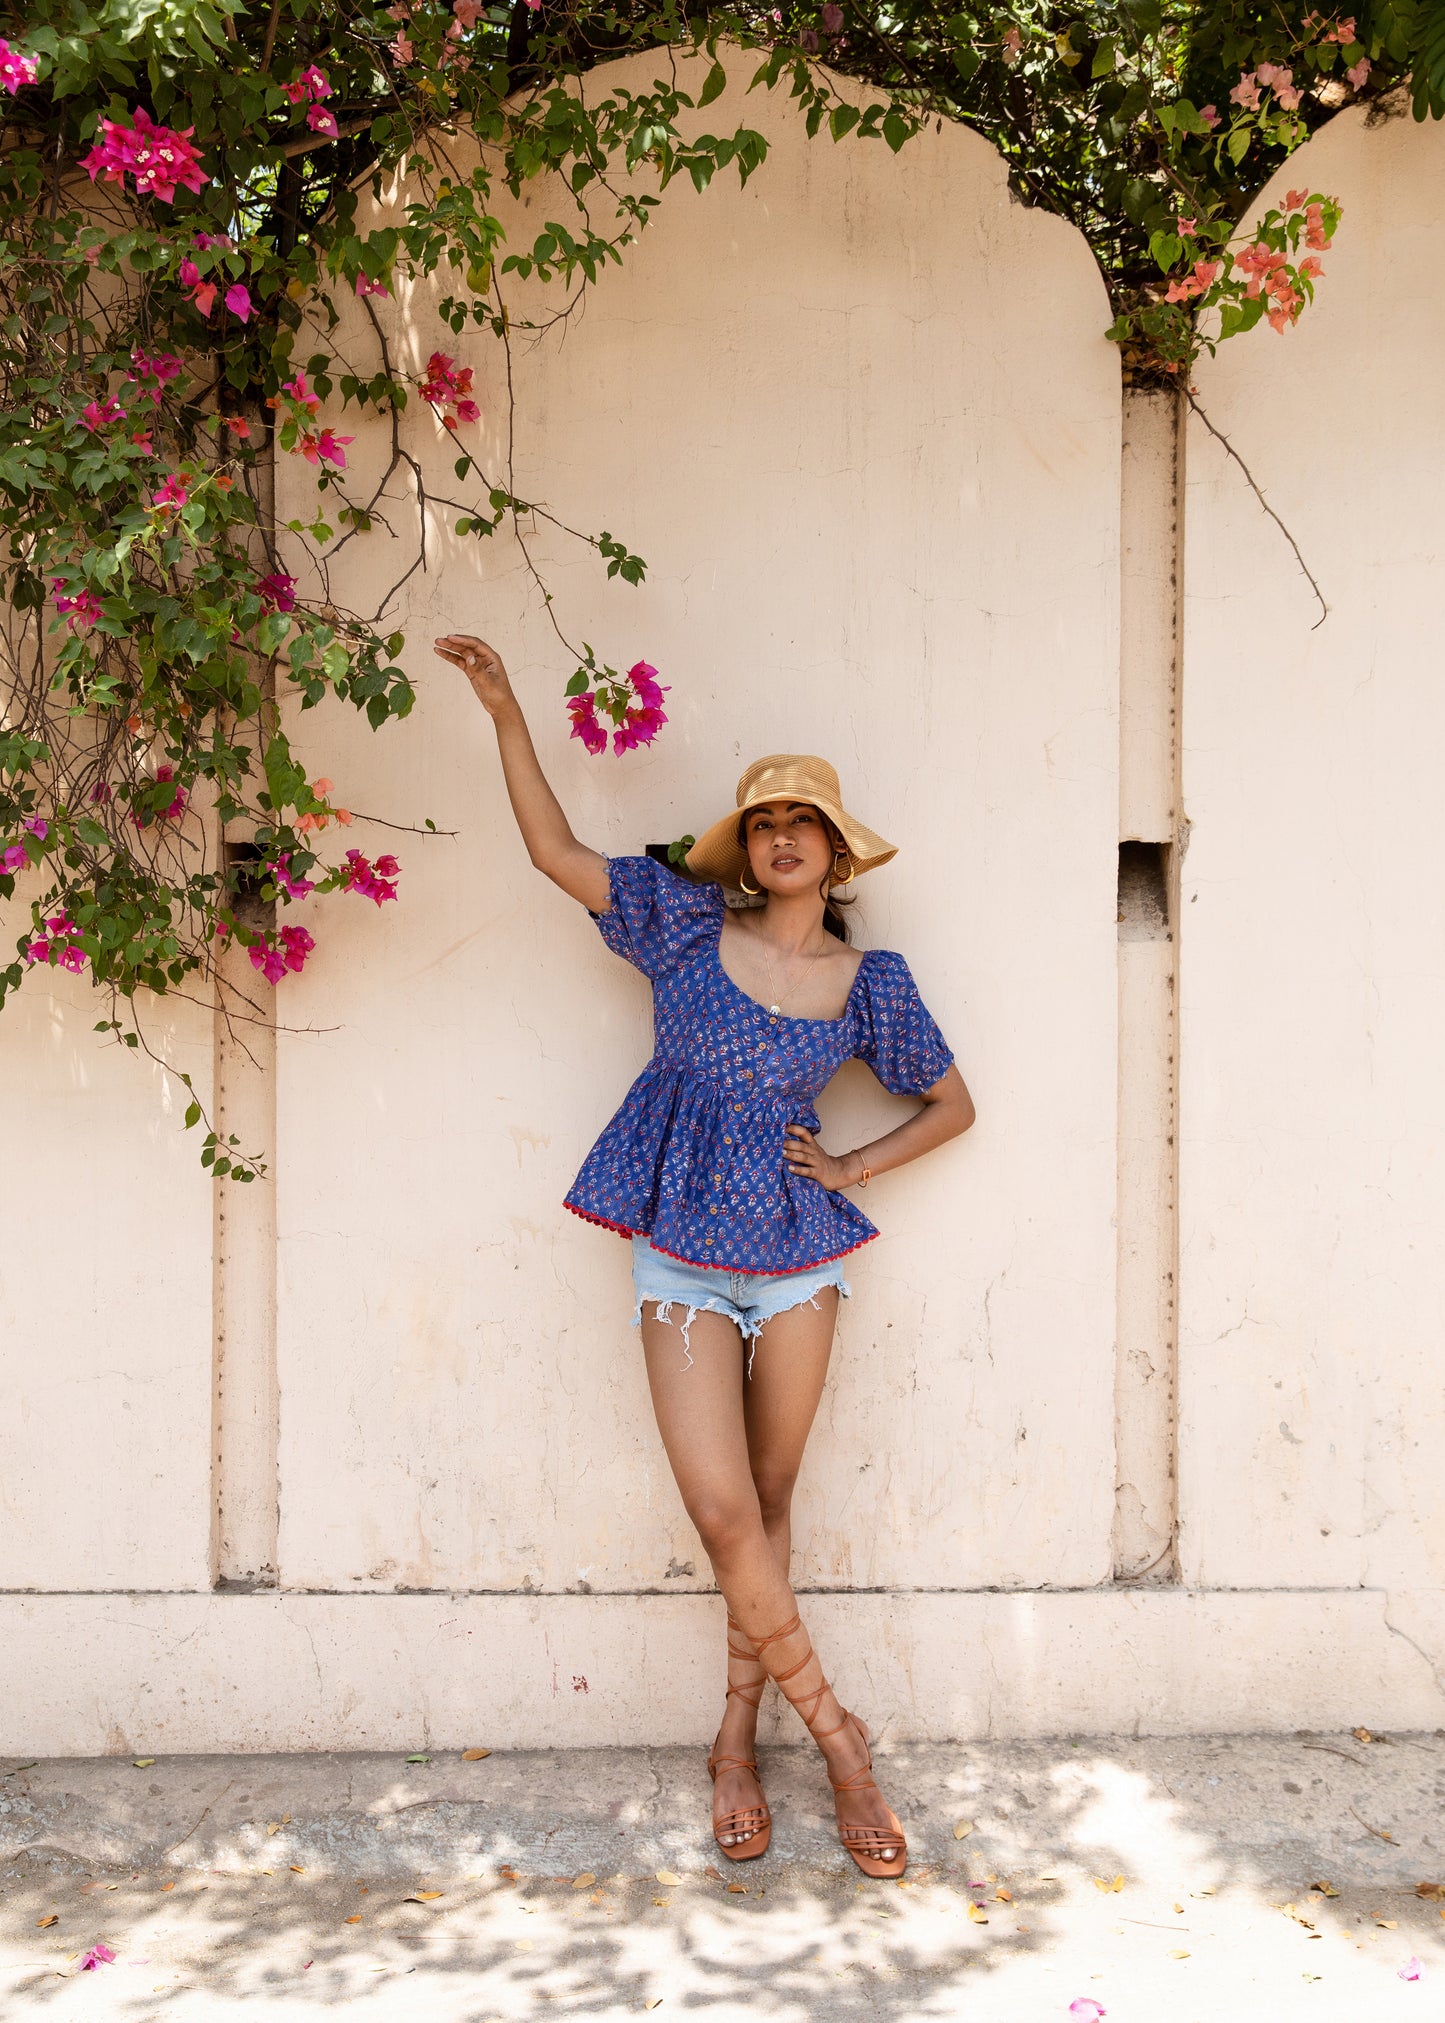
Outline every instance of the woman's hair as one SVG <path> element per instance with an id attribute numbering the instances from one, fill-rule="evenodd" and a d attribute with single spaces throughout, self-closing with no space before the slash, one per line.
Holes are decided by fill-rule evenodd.
<path id="1" fill-rule="evenodd" d="M 826 930 L 847 946 L 852 942 L 845 909 L 851 910 L 856 902 L 854 897 L 839 898 L 827 890 L 826 880 L 822 890 L 824 901 L 823 924 Z M 847 849 L 846 842 L 831 820 L 819 810 L 819 814 L 824 823 L 832 843 L 835 858 L 838 851 Z M 746 825 L 747 816 L 746 811 L 739 818 L 737 832 L 738 844 L 746 851 L 747 846 Z"/>

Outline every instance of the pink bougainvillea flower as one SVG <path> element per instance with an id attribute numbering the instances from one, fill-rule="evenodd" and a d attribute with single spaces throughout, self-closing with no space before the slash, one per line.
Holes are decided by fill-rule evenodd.
<path id="1" fill-rule="evenodd" d="M 1197 232 L 1197 218 L 1191 217 L 1178 216 L 1176 221 L 1179 234 L 1186 236 L 1194 236 Z"/>
<path id="2" fill-rule="evenodd" d="M 1284 202 L 1286 213 L 1303 207 L 1307 201 L 1309 193 L 1307 189 L 1292 189 L 1285 193 Z"/>
<path id="3" fill-rule="evenodd" d="M 1299 271 L 1301 275 L 1313 279 L 1319 278 L 1323 273 L 1323 264 L 1317 255 L 1310 254 L 1300 262 Z"/>
<path id="4" fill-rule="evenodd" d="M 82 412 L 80 418 L 82 425 L 92 432 L 97 432 L 112 423 L 126 418 L 126 411 L 113 399 L 109 399 L 102 407 L 98 401 L 92 400 Z"/>
<path id="5" fill-rule="evenodd" d="M 339 138 L 339 130 L 337 122 L 333 114 L 322 106 L 314 104 L 309 107 L 307 115 L 307 124 L 312 130 L 333 138 Z"/>
<path id="6" fill-rule="evenodd" d="M 435 352 L 428 359 L 426 376 L 420 386 L 422 397 L 437 410 L 444 428 L 454 432 L 460 423 L 474 423 L 479 417 L 479 408 L 471 396 L 473 367 L 461 367 L 447 354 Z"/>
<path id="7" fill-rule="evenodd" d="M 1011 23 L 1001 38 L 1001 50 L 1005 63 L 1010 66 L 1018 62 L 1022 52 L 1022 34 L 1017 25 Z"/>
<path id="8" fill-rule="evenodd" d="M 187 790 L 177 784 L 172 801 L 155 816 L 155 820 L 162 821 L 179 818 L 184 814 L 188 799 Z M 156 782 L 169 785 L 174 779 L 174 767 L 167 763 L 157 767 Z M 143 829 L 147 824 L 148 816 L 138 811 L 131 814 L 131 820 L 138 829 Z"/>
<path id="9" fill-rule="evenodd" d="M 142 106 L 135 108 L 130 127 L 104 117 L 100 119 L 101 138 L 81 162 L 93 182 L 102 174 L 107 182 L 122 182 L 127 174 L 133 176 L 137 194 L 150 194 L 167 203 L 173 202 L 178 185 L 197 193 L 210 178 L 199 166 L 199 152 L 189 142 L 195 128 L 172 129 L 154 122 Z"/>
<path id="10" fill-rule="evenodd" d="M 1397 1977 L 1407 1981 L 1419 1981 L 1423 1971 L 1422 1963 L 1418 1957 L 1412 1956 L 1404 1965 L 1397 1970 Z"/>
<path id="11" fill-rule="evenodd" d="M 21 826 L 24 831 L 35 836 L 37 840 L 44 841 L 48 838 L 49 830 L 49 824 L 44 818 L 36 817 L 30 817 L 25 819 Z"/>
<path id="12" fill-rule="evenodd" d="M 180 264 L 178 277 L 183 287 L 189 290 L 195 307 L 203 317 L 209 317 L 217 294 L 217 284 L 203 277 L 195 263 L 188 255 Z"/>
<path id="13" fill-rule="evenodd" d="M 1246 109 L 1257 109 L 1260 104 L 1260 92 L 1255 73 L 1247 72 L 1242 74 L 1238 82 L 1231 90 L 1229 95 L 1231 102 L 1237 104 Z"/>
<path id="14" fill-rule="evenodd" d="M 1345 72 L 1346 78 L 1355 89 L 1362 89 L 1371 74 L 1371 63 L 1369 57 L 1362 57 L 1355 64 L 1348 67 Z"/>
<path id="15" fill-rule="evenodd" d="M 1220 123 L 1220 117 L 1213 103 L 1199 108 L 1199 117 L 1209 130 L 1215 129 Z"/>
<path id="16" fill-rule="evenodd" d="M 324 795 L 332 790 L 334 783 L 330 778 L 322 777 L 312 783 L 312 791 L 319 795 Z"/>
<path id="17" fill-rule="evenodd" d="M 145 456 L 150 456 L 155 454 L 153 443 L 148 429 L 141 429 L 131 433 L 130 442 Z"/>
<path id="18" fill-rule="evenodd" d="M 161 487 L 152 493 L 152 504 L 167 509 L 183 507 L 188 501 L 189 493 L 181 477 L 176 474 L 169 474 Z"/>
<path id="19" fill-rule="evenodd" d="M 327 75 L 315 65 L 311 64 L 302 73 L 301 80 L 314 99 L 319 100 L 332 95 L 332 88 Z"/>
<path id="20" fill-rule="evenodd" d="M 243 322 L 249 321 L 252 311 L 252 300 L 248 289 L 242 282 L 232 283 L 227 289 L 224 298 L 226 308 Z"/>
<path id="21" fill-rule="evenodd" d="M 283 959 L 285 967 L 295 973 L 301 970 L 307 956 L 315 947 L 314 939 L 304 928 L 288 925 L 279 929 L 279 937 L 283 945 Z"/>
<path id="22" fill-rule="evenodd" d="M 826 5 L 821 10 L 821 18 L 824 29 L 831 34 L 836 34 L 842 29 L 844 19 L 842 6 L 830 3 Z"/>
<path id="23" fill-rule="evenodd" d="M 274 571 L 258 578 L 257 589 L 268 609 L 275 612 L 288 613 L 294 610 L 296 601 L 294 593 L 295 578 L 283 571 Z"/>
<path id="24" fill-rule="evenodd" d="M 339 824 L 348 826 L 352 824 L 354 817 L 352 811 L 338 806 L 332 810 Z"/>
<path id="25" fill-rule="evenodd" d="M 414 56 L 414 48 L 409 38 L 403 33 L 399 33 L 395 39 L 388 45 L 390 53 L 398 64 L 404 65 L 412 63 Z"/>
<path id="26" fill-rule="evenodd" d="M 278 856 L 272 867 L 273 874 L 278 885 L 290 898 L 301 898 L 314 890 L 314 882 L 292 874 L 289 869 L 291 853 L 287 851 Z"/>
<path id="27" fill-rule="evenodd" d="M 71 595 L 55 595 L 56 611 L 67 616 L 67 630 L 73 633 L 89 631 L 102 614 L 101 602 L 96 594 L 88 588 Z M 57 585 L 64 579 L 54 579 Z"/>
<path id="28" fill-rule="evenodd" d="M 7 40 L 0 38 L 0 83 L 12 97 L 24 86 L 35 83 L 38 75 L 37 61 L 12 48 Z"/>
<path id="29" fill-rule="evenodd" d="M 580 738 L 591 755 L 597 755 L 606 750 L 607 737 L 595 715 L 595 695 L 590 691 L 567 699 L 567 709 L 573 720 L 570 736 Z"/>
<path id="30" fill-rule="evenodd" d="M 282 383 L 281 391 L 310 415 L 314 415 L 319 411 L 320 399 L 310 391 L 304 372 L 297 372 L 291 380 Z"/>
<path id="31" fill-rule="evenodd" d="M 232 415 L 225 418 L 228 429 L 240 440 L 250 440 L 251 430 L 249 422 L 245 417 Z"/>
<path id="32" fill-rule="evenodd" d="M 50 946 L 49 940 L 41 939 L 27 945 L 25 952 L 25 958 L 28 964 L 48 958 Z"/>
<path id="33" fill-rule="evenodd" d="M 343 447 L 349 445 L 356 439 L 352 436 L 337 436 L 328 428 L 321 432 L 316 444 L 317 454 L 321 461 L 330 462 L 338 468 L 345 468 L 347 462 Z"/>
<path id="34" fill-rule="evenodd" d="M 107 781 L 100 780 L 93 785 L 90 795 L 91 802 L 109 802 L 113 800 L 113 789 Z"/>
<path id="35" fill-rule="evenodd" d="M 248 951 L 250 963 L 272 984 L 278 982 L 285 976 L 287 968 L 285 958 L 278 949 L 263 940 L 251 945 Z"/>
<path id="36" fill-rule="evenodd" d="M 485 10 L 481 0 L 452 0 L 452 9 L 456 22 L 465 30 L 472 29 Z"/>
<path id="37" fill-rule="evenodd" d="M 344 875 L 344 889 L 357 892 L 372 899 L 378 905 L 396 898 L 396 879 L 401 868 L 393 855 L 387 854 L 377 857 L 373 865 L 359 849 L 351 848 L 345 853 L 348 867 Z"/>
<path id="38" fill-rule="evenodd" d="M 205 231 L 198 231 L 193 234 L 193 243 L 198 250 L 206 251 L 215 249 L 234 250 L 234 242 L 228 234 L 215 234 Z"/>
<path id="39" fill-rule="evenodd" d="M 355 294 L 359 297 L 378 295 L 389 296 L 389 286 L 384 282 L 371 280 L 362 273 L 358 273 L 355 282 Z"/>
<path id="40" fill-rule="evenodd" d="M 1094 1999 L 1080 1997 L 1071 2002 L 1068 2015 L 1076 2019 L 1076 2023 L 1098 2023 L 1108 2014 L 1104 2007 Z"/>
<path id="41" fill-rule="evenodd" d="M 1313 251 L 1328 250 L 1332 242 L 1325 234 L 1323 220 L 1322 206 L 1316 202 L 1306 207 L 1306 244 Z"/>
<path id="42" fill-rule="evenodd" d="M 23 845 L 13 844 L 6 847 L 0 854 L 0 874 L 11 875 L 28 865 L 28 854 Z"/>

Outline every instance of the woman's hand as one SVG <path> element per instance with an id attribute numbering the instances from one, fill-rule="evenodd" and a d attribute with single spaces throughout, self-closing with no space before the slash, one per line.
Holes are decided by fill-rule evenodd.
<path id="1" fill-rule="evenodd" d="M 437 655 L 463 671 L 482 704 L 493 717 L 516 701 L 501 657 L 484 641 L 471 635 L 445 635 L 434 639 L 434 650 Z"/>
<path id="2" fill-rule="evenodd" d="M 784 1157 L 789 1170 L 814 1180 L 829 1191 L 838 1191 L 860 1176 L 849 1171 L 853 1154 L 841 1160 L 825 1152 L 808 1127 L 795 1124 L 785 1127 Z"/>

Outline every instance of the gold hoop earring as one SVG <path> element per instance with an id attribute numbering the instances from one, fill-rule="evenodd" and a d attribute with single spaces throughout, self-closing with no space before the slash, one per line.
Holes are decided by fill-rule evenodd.
<path id="1" fill-rule="evenodd" d="M 746 881 L 746 875 L 745 870 L 739 877 L 739 888 L 749 896 L 759 896 L 761 888 L 754 886 L 749 886 Z"/>
<path id="2" fill-rule="evenodd" d="M 850 852 L 846 853 L 848 858 L 849 866 L 849 871 L 846 878 L 839 876 L 837 868 L 839 858 L 843 856 L 844 852 L 835 852 L 833 863 L 834 878 L 837 883 L 845 886 L 852 883 L 856 875 L 856 869 Z"/>

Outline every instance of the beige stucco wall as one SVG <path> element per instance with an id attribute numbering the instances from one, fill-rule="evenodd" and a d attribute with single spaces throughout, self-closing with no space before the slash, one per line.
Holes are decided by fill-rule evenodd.
<path id="1" fill-rule="evenodd" d="M 798 1573 L 805 1585 L 918 1588 L 1090 1583 L 1106 1576 L 1111 1503 L 1115 648 L 1119 393 L 1098 273 L 1075 235 L 1009 197 L 998 157 L 962 130 L 927 138 L 904 173 L 879 148 L 812 147 L 784 106 L 737 96 L 709 113 L 756 117 L 776 141 L 768 167 L 744 191 L 678 192 L 568 331 L 516 349 L 518 488 L 576 526 L 607 526 L 648 557 L 648 585 L 630 591 L 538 522 L 534 549 L 565 628 L 622 666 L 645 655 L 671 684 L 668 729 L 650 753 L 592 759 L 569 737 L 561 690 L 570 669 L 512 540 L 458 542 L 444 510 L 430 524 L 434 568 L 400 595 L 419 705 L 402 733 L 379 738 L 333 710 L 292 730 L 351 805 L 400 820 L 424 810 L 454 839 L 400 839 L 404 900 L 383 922 L 351 899 L 325 908 L 320 956 L 284 1001 L 308 1034 L 281 1043 L 282 1568 L 296 1584 L 344 1591 L 401 1586 L 678 1591 L 707 1573 L 652 1427 L 631 1316 L 627 1245 L 559 1208 L 581 1157 L 651 1049 L 646 984 L 607 952 L 583 911 L 530 870 L 505 801 L 490 723 L 463 682 L 428 653 L 434 631 L 480 629 L 507 655 L 552 781 L 585 840 L 617 852 L 699 830 L 730 803 L 740 766 L 761 751 L 821 750 L 836 760 L 850 801 L 903 848 L 860 892 L 861 934 L 904 951 L 978 1090 L 983 1121 L 969 1139 L 869 1191 L 884 1238 L 856 1258 L 836 1366 L 801 1490 Z M 822 1107 L 835 1143 L 908 1114 L 857 1067 Z M 406 414 L 401 441 L 447 494 L 457 445 L 420 403 Z M 498 465 L 504 416 L 495 350 L 460 339 L 447 348 L 483 366 L 481 451 Z M 435 341 L 422 295 L 382 310 L 399 357 L 417 364 Z M 373 598 L 378 559 L 371 543 L 340 558 L 338 593 Z M 524 244 L 557 205 L 550 191 L 526 208 Z M 362 470 L 386 454 L 380 426 L 356 445 Z M 341 336 L 364 349 L 359 311 Z"/>
<path id="2" fill-rule="evenodd" d="M 1368 1587 L 1391 1592 L 1392 1619 L 1445 1663 L 1441 1228 L 1445 1207 L 1445 1085 L 1439 1041 L 1445 949 L 1438 811 L 1445 703 L 1439 678 L 1438 557 L 1445 520 L 1445 410 L 1437 365 L 1445 294 L 1432 253 L 1445 223 L 1445 133 L 1404 116 L 1372 131 L 1352 112 L 1316 138 L 1286 180 L 1339 194 L 1345 215 L 1316 303 L 1284 341 L 1263 328 L 1199 371 L 1200 397 L 1293 533 L 1331 608 L 1326 620 L 1279 533 L 1248 499 L 1239 471 L 1195 423 L 1189 442 L 1184 788 L 1193 834 L 1183 868 L 1181 1516 L 1185 1577 L 1212 1586 Z"/>
<path id="3" fill-rule="evenodd" d="M 506 653 L 549 773 L 583 838 L 614 852 L 700 830 L 759 751 L 823 750 L 861 813 L 903 847 L 860 891 L 859 939 L 904 950 L 980 1102 L 970 1135 L 868 1191 L 883 1237 L 853 1258 L 832 1377 L 799 1490 L 796 1570 L 839 1685 L 894 1736 L 1445 1723 L 1433 1153 L 1445 1086 L 1429 1048 L 1441 959 L 1429 822 L 1431 544 L 1439 524 L 1440 415 L 1428 388 L 1436 287 L 1391 235 L 1429 232 L 1441 185 L 1436 131 L 1337 122 L 1290 172 L 1347 199 L 1329 279 L 1300 330 L 1233 343 L 1197 382 L 1314 561 L 1335 610 L 1322 630 L 1240 476 L 1192 431 L 1181 556 L 1167 418 L 1135 408 L 1121 534 L 1121 397 L 1102 284 L 1080 238 L 1010 198 L 998 157 L 968 132 L 924 133 L 906 152 L 807 141 L 787 104 L 734 96 L 705 115 L 763 126 L 774 153 L 746 190 L 678 191 L 564 334 L 515 338 L 516 487 L 576 526 L 610 529 L 649 559 L 648 585 L 632 592 L 538 519 L 528 536 L 569 636 L 661 669 L 672 719 L 653 751 L 591 760 L 566 735 L 563 652 L 512 537 L 459 542 L 448 507 L 428 518 L 429 565 L 392 602 L 418 707 L 379 736 L 338 707 L 289 717 L 299 752 L 364 819 L 437 822 L 435 838 L 359 822 L 337 840 L 401 857 L 401 902 L 307 901 L 317 954 L 281 988 L 274 1078 L 218 1048 L 227 1113 L 272 1136 L 272 1177 L 218 1222 L 168 1073 L 100 1052 L 89 999 L 28 989 L 0 1021 L 6 1202 L 0 1298 L 10 1411 L 1 1415 L 0 1744 L 57 1750 L 685 1740 L 710 1734 L 721 1690 L 720 1611 L 650 1421 L 623 1243 L 562 1211 L 567 1182 L 649 1050 L 646 983 L 606 952 L 585 914 L 530 870 L 507 811 L 489 721 L 428 638 L 475 628 Z M 1192 822 L 1174 941 L 1118 941 L 1114 876 L 1120 835 L 1161 840 Z M 443 338 L 425 292 L 377 306 L 401 364 L 415 369 L 437 342 L 479 368 L 478 454 L 501 468 L 506 415 L 491 341 Z M 338 553 L 334 591 L 369 612 L 414 557 L 415 509 L 398 485 L 383 534 Z M 827 1139 L 844 1144 L 908 1112 L 854 1065 L 822 1101 Z M 152 1009 L 160 1051 L 208 1083 L 211 1032 L 202 1013 Z M 419 404 L 401 431 L 438 491 L 458 497 L 454 443 Z M 1324 420 L 1367 356 L 1381 423 L 1351 441 Z M 32 1264 L 78 1209 L 89 1268 L 47 1292 Z M 358 493 L 385 468 L 386 430 L 339 415 Z M 1180 1587 L 1115 1580 L 1169 1538 L 1178 1465 Z M 1175 568 L 1185 565 L 1183 768 L 1175 767 Z M 365 361 L 369 328 L 356 310 L 340 341 Z M 557 210 L 533 191 L 526 232 Z M 646 82 L 650 59 L 602 75 Z"/>

